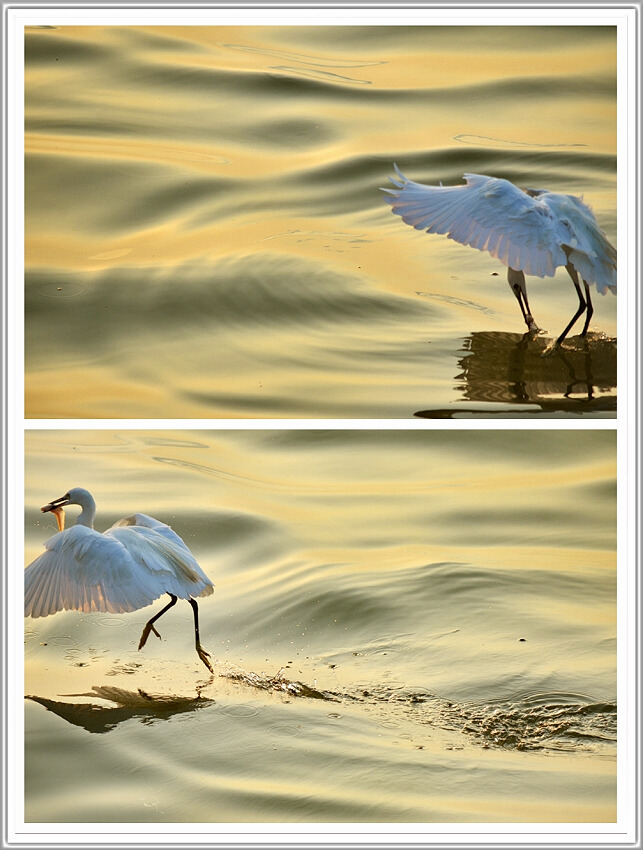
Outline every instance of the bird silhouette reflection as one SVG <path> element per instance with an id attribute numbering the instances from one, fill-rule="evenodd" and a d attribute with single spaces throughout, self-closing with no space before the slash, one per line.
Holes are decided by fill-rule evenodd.
<path id="1" fill-rule="evenodd" d="M 575 338 L 568 346 L 558 348 L 546 356 L 547 340 L 528 333 L 523 335 L 497 332 L 474 332 L 464 340 L 463 355 L 458 361 L 460 372 L 454 376 L 456 390 L 461 391 L 461 401 L 486 405 L 484 411 L 459 404 L 449 409 L 424 410 L 416 412 L 416 416 L 428 418 L 448 418 L 460 412 L 493 412 L 492 404 L 504 405 L 500 413 L 506 413 L 506 405 L 536 405 L 545 414 L 567 413 L 612 412 L 616 410 L 617 355 L 616 340 L 590 334 L 585 338 Z"/>
<path id="2" fill-rule="evenodd" d="M 175 715 L 199 710 L 215 704 L 215 700 L 200 696 L 202 688 L 197 688 L 196 696 L 187 697 L 171 694 L 151 694 L 141 689 L 132 691 L 112 686 L 93 686 L 91 692 L 61 695 L 74 698 L 87 697 L 115 703 L 111 706 L 100 705 L 95 702 L 70 702 L 31 695 L 25 697 L 52 712 L 70 724 L 82 727 L 91 733 L 107 733 L 123 722 L 134 719 L 147 724 L 160 720 L 167 720 Z M 283 668 L 275 675 L 258 674 L 231 667 L 220 672 L 220 676 L 234 683 L 248 686 L 258 690 L 275 692 L 284 696 L 335 701 L 337 697 L 333 693 L 321 691 L 302 682 L 289 680 L 283 676 Z"/>
<path id="3" fill-rule="evenodd" d="M 113 702 L 115 706 L 106 706 L 91 702 L 68 702 L 30 695 L 25 698 L 41 705 L 72 725 L 80 726 L 90 733 L 103 733 L 111 731 L 124 721 L 136 719 L 144 723 L 170 719 L 174 715 L 195 711 L 214 704 L 214 700 L 201 697 L 199 691 L 195 697 L 150 694 L 140 689 L 132 691 L 110 686 L 94 686 L 91 693 L 60 695 L 72 697 L 88 697 Z"/>

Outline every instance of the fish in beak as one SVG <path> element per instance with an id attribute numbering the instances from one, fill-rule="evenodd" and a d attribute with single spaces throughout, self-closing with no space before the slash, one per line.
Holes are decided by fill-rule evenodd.
<path id="1" fill-rule="evenodd" d="M 68 497 L 62 497 L 51 502 L 41 508 L 41 512 L 50 512 L 55 515 L 59 532 L 64 530 L 65 524 L 65 514 L 62 506 L 68 503 Z"/>

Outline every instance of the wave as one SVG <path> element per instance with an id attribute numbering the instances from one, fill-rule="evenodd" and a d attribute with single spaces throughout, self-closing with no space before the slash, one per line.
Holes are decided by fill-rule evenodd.
<path id="1" fill-rule="evenodd" d="M 59 348 L 52 337 L 63 334 L 71 347 L 92 350 L 99 338 L 103 346 L 114 346 L 126 337 L 173 332 L 180 326 L 253 332 L 291 326 L 301 329 L 350 323 L 384 323 L 430 316 L 430 307 L 414 299 L 372 290 L 357 276 L 342 275 L 322 265 L 291 256 L 267 253 L 228 259 L 209 265 L 204 262 L 167 269 L 138 269 L 119 267 L 98 274 L 82 273 L 71 274 L 60 270 L 27 273 L 26 288 L 27 326 L 33 349 L 45 346 Z"/>

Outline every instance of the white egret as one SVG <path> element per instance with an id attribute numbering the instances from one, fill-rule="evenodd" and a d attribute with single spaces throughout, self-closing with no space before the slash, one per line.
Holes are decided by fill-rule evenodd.
<path id="1" fill-rule="evenodd" d="M 143 514 L 134 514 L 120 520 L 102 534 L 93 529 L 97 504 L 85 488 L 76 487 L 41 508 L 41 512 L 53 512 L 60 531 L 45 542 L 45 551 L 25 569 L 25 616 L 42 617 L 64 610 L 119 613 L 129 612 L 145 607 L 165 593 L 170 596 L 170 602 L 145 624 L 137 649 L 142 649 L 151 631 L 161 638 L 153 623 L 180 599 L 188 600 L 193 610 L 196 652 L 211 673 L 210 655 L 200 645 L 197 598 L 213 594 L 214 585 L 205 574 L 184 542 L 168 525 Z M 65 529 L 63 506 L 78 505 L 82 509 L 74 526 Z"/>
<path id="2" fill-rule="evenodd" d="M 578 309 L 554 345 L 559 345 L 582 314 L 587 312 L 581 336 L 586 334 L 593 311 L 589 286 L 594 283 L 599 292 L 616 291 L 616 251 L 607 238 L 589 207 L 578 197 L 537 189 L 521 189 L 506 180 L 474 174 L 463 174 L 467 184 L 449 187 L 423 185 L 407 179 L 394 163 L 397 178 L 390 178 L 396 189 L 382 189 L 392 196 L 385 199 L 405 223 L 430 233 L 444 234 L 457 242 L 488 252 L 508 267 L 508 280 L 529 331 L 538 331 L 528 303 L 525 276 L 552 277 L 559 266 L 565 266 L 574 284 L 579 300 Z M 584 295 L 580 285 L 579 274 L 584 284 Z"/>

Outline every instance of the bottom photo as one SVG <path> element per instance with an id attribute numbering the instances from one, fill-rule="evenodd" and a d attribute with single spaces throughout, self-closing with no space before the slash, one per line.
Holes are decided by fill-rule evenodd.
<path id="1" fill-rule="evenodd" d="M 390 823 L 582 824 L 615 822 L 617 762 L 616 431 L 612 429 L 402 429 L 25 430 L 25 823 L 117 824 Z"/>

